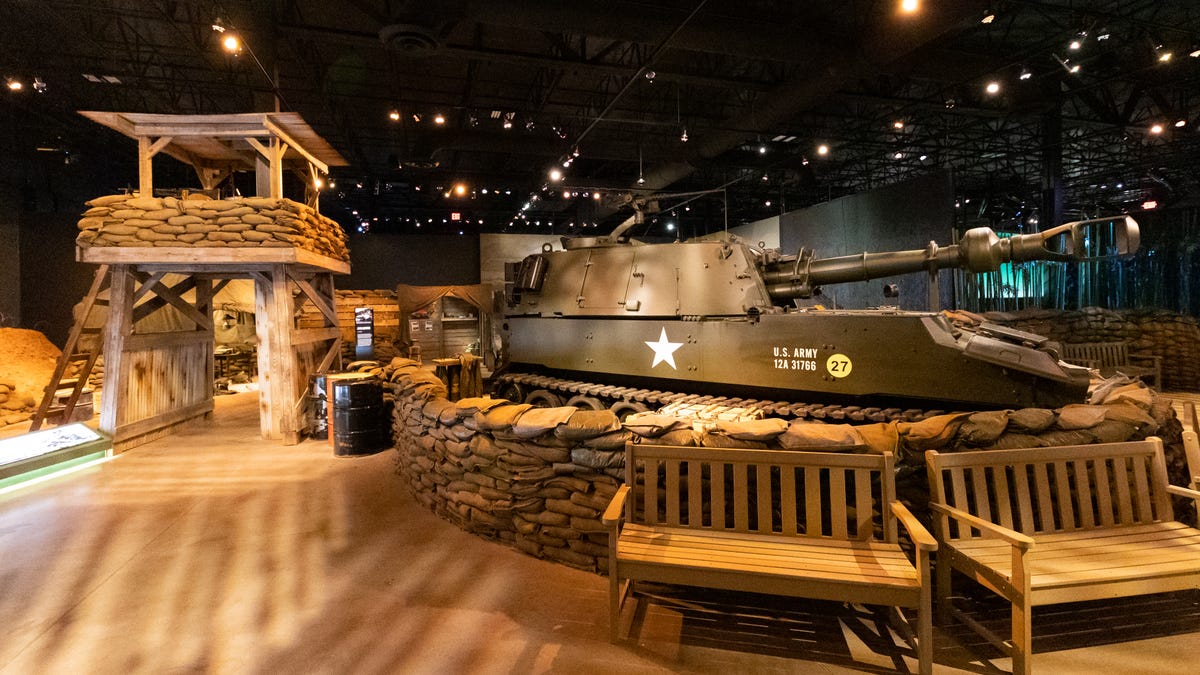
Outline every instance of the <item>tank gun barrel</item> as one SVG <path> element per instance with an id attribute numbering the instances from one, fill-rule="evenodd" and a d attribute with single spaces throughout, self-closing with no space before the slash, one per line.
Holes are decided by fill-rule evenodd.
<path id="1" fill-rule="evenodd" d="M 940 269 L 959 268 L 975 272 L 995 271 L 1004 263 L 1036 260 L 1077 261 L 1095 257 L 1132 255 L 1139 247 L 1139 228 L 1133 217 L 1122 216 L 1114 218 L 1101 218 L 1072 222 L 1041 232 L 1002 238 L 989 228 L 984 227 L 969 229 L 958 243 L 942 247 L 931 241 L 925 249 L 894 252 L 867 253 L 820 259 L 814 258 L 810 250 L 801 249 L 798 255 L 785 258 L 763 270 L 763 278 L 772 300 L 781 301 L 811 297 L 821 285 L 865 280 L 923 271 L 935 272 Z M 1104 251 L 1088 254 L 1089 233 L 1096 231 L 1104 241 Z M 1105 227 L 1111 227 L 1111 234 L 1104 232 Z"/>

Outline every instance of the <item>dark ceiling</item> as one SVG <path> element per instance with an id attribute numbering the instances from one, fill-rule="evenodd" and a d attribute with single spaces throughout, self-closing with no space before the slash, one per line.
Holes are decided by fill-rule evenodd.
<path id="1" fill-rule="evenodd" d="M 898 0 L 707 0 L 456 0 L 221 0 L 6 0 L 0 3 L 0 70 L 26 83 L 22 92 L 0 91 L 0 113 L 15 137 L 15 152 L 73 155 L 134 151 L 133 143 L 76 115 L 77 110 L 226 114 L 279 108 L 298 112 L 351 163 L 335 171 L 321 208 L 347 226 L 380 232 L 513 231 L 567 232 L 609 227 L 629 214 L 628 202 L 637 195 L 658 195 L 663 229 L 669 216 L 687 234 L 717 229 L 942 169 L 950 171 L 969 217 L 1008 226 L 1058 209 L 1058 218 L 1138 209 L 1150 198 L 1165 207 L 1194 201 L 1200 189 L 1200 3 L 1195 0 L 923 0 L 914 15 L 901 14 Z M 245 46 L 239 56 L 222 51 L 220 39 L 236 32 Z M 110 178 L 116 187 L 135 180 L 133 175 Z M 561 183 L 547 177 L 551 167 L 564 172 Z M 993 79 L 1001 86 L 995 95 L 984 89 Z"/>

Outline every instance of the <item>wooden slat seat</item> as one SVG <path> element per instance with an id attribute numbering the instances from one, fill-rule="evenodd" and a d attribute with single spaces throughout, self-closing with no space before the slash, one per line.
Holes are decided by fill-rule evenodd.
<path id="1" fill-rule="evenodd" d="M 891 453 L 867 454 L 687 447 L 626 443 L 626 479 L 602 517 L 609 527 L 610 625 L 612 641 L 618 640 L 620 611 L 637 580 L 894 607 L 903 635 L 914 645 L 921 673 L 932 672 L 931 593 L 929 555 L 937 543 L 900 502 L 894 500 L 894 461 Z M 915 546 L 915 563 L 898 544 L 898 525 L 904 526 Z M 917 626 L 914 632 L 898 609 L 917 609 Z"/>
<path id="2" fill-rule="evenodd" d="M 771 592 L 817 599 L 878 604 L 911 604 L 920 589 L 920 576 L 899 545 L 867 542 L 817 541 L 781 541 L 779 536 L 741 533 L 701 532 L 692 529 L 628 524 L 619 540 L 617 554 L 624 562 L 626 574 L 643 580 L 755 592 L 768 587 Z"/>
<path id="3" fill-rule="evenodd" d="M 926 452 L 934 525 L 939 542 L 936 589 L 939 609 L 945 615 L 953 614 L 1013 657 L 1013 672 L 1030 673 L 1031 619 L 1033 606 L 1200 588 L 1200 531 L 1174 520 L 1170 494 L 1200 500 L 1200 492 L 1168 484 L 1161 440 L 1152 437 L 1144 441 L 1074 446 L 951 453 Z M 952 568 L 1009 600 L 1012 608 L 1012 640 L 1001 639 L 950 604 Z M 1195 435 L 1185 431 L 1185 445 L 1195 442 Z"/>
<path id="4" fill-rule="evenodd" d="M 1093 343 L 1062 343 L 1062 357 L 1064 361 L 1098 370 L 1105 377 L 1122 374 L 1132 378 L 1141 378 L 1155 388 L 1161 387 L 1161 356 L 1130 354 L 1128 342 L 1095 342 Z"/>

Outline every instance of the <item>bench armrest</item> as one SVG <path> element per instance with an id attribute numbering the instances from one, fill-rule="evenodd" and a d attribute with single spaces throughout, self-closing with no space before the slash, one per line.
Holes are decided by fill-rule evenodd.
<path id="1" fill-rule="evenodd" d="M 1168 485 L 1166 489 L 1168 493 L 1182 497 L 1191 499 L 1195 501 L 1197 510 L 1200 510 L 1200 490 L 1186 488 L 1174 485 Z M 1200 484 L 1200 476 L 1196 476 L 1192 478 L 1196 484 Z"/>
<path id="2" fill-rule="evenodd" d="M 624 514 L 625 502 L 630 489 L 629 484 L 623 484 L 619 488 L 606 508 L 601 519 L 604 524 L 611 527 L 619 524 Z"/>
<path id="3" fill-rule="evenodd" d="M 936 540 L 928 531 L 900 501 L 894 500 L 890 503 L 891 511 L 898 521 L 904 528 L 913 542 L 920 550 L 928 552 L 936 551 L 938 546 Z"/>
<path id="4" fill-rule="evenodd" d="M 1033 539 L 1021 533 L 991 522 L 950 506 L 930 501 L 929 507 L 936 512 L 947 516 L 980 530 L 986 535 L 991 535 L 1003 539 L 1015 547 L 1024 551 L 1031 549 L 1035 543 Z"/>

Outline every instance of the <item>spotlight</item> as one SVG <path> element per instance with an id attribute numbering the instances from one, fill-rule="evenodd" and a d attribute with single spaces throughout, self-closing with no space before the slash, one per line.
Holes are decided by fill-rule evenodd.
<path id="1" fill-rule="evenodd" d="M 568 199 L 572 196 L 571 195 L 570 191 L 565 191 L 565 189 L 562 193 L 563 200 L 564 199 Z"/>
<path id="2" fill-rule="evenodd" d="M 1200 48 L 1197 48 L 1192 51 L 1188 54 L 1192 58 L 1200 58 Z"/>
<path id="3" fill-rule="evenodd" d="M 1019 75 L 1019 79 L 1023 81 L 1031 79 L 1033 75 L 1031 71 L 1027 68 L 1023 67 Z"/>
<path id="4" fill-rule="evenodd" d="M 638 185 L 643 185 L 645 184 L 645 180 L 643 176 L 639 175 L 638 179 L 636 181 Z"/>
<path id="5" fill-rule="evenodd" d="M 400 113 L 397 109 L 392 109 L 388 115 L 389 119 L 393 121 L 399 121 L 401 117 Z"/>
<path id="6" fill-rule="evenodd" d="M 38 94 L 44 93 L 48 88 L 48 84 L 39 77 L 35 77 L 32 87 Z"/>
<path id="7" fill-rule="evenodd" d="M 903 153 L 898 151 L 893 154 L 893 159 L 898 160 L 902 159 L 903 157 Z"/>
<path id="8" fill-rule="evenodd" d="M 981 20 L 981 23 L 985 24 L 989 24 L 993 23 L 996 17 L 995 13 L 990 9 L 985 11 L 984 15 Z"/>
<path id="9" fill-rule="evenodd" d="M 557 168 L 555 168 L 550 170 L 548 175 L 551 181 L 556 182 L 560 181 L 563 176 L 562 172 Z"/>
<path id="10" fill-rule="evenodd" d="M 1173 52 L 1167 49 L 1164 49 L 1163 45 L 1157 45 L 1155 49 L 1157 61 L 1161 63 L 1169 63 L 1173 56 Z"/>
<path id="11" fill-rule="evenodd" d="M 592 197 L 594 201 L 598 201 L 602 198 L 599 192 L 594 192 L 596 193 L 593 193 Z"/>
<path id="12" fill-rule="evenodd" d="M 900 5 L 901 11 L 905 13 L 915 13 L 919 8 L 919 4 L 918 0 L 901 0 Z"/>
<path id="13" fill-rule="evenodd" d="M 1074 39 L 1069 43 L 1068 48 L 1073 51 L 1078 51 L 1082 46 L 1082 42 L 1078 39 Z"/>
<path id="14" fill-rule="evenodd" d="M 1150 133 L 1155 134 L 1161 134 L 1164 129 L 1162 125 L 1156 123 L 1150 127 Z"/>
<path id="15" fill-rule="evenodd" d="M 412 113 L 412 118 L 415 123 L 420 123 L 422 118 L 422 116 L 418 113 Z"/>
<path id="16" fill-rule="evenodd" d="M 240 53 L 242 47 L 240 41 L 236 35 L 228 34 L 222 39 L 222 44 L 225 50 L 230 53 L 235 55 Z"/>
<path id="17" fill-rule="evenodd" d="M 445 124 L 446 118 L 440 113 L 436 113 L 434 119 L 434 124 L 441 125 Z"/>
<path id="18" fill-rule="evenodd" d="M 760 144 L 758 148 L 759 155 L 760 154 L 766 154 L 767 152 L 767 148 L 764 144 Z"/>
<path id="19" fill-rule="evenodd" d="M 656 72 L 652 70 L 647 70 L 644 75 L 647 80 L 652 82 L 656 76 Z"/>
<path id="20" fill-rule="evenodd" d="M 827 156 L 829 152 L 829 147 L 825 144 L 820 144 L 817 149 L 817 153 L 821 156 Z"/>
<path id="21" fill-rule="evenodd" d="M 768 182 L 769 178 L 768 174 L 764 173 L 761 177 L 762 182 Z"/>
<path id="22" fill-rule="evenodd" d="M 462 183 L 455 184 L 454 190 L 455 194 L 460 197 L 465 195 L 467 191 L 466 185 Z"/>
<path id="23" fill-rule="evenodd" d="M 316 190 L 320 190 L 324 185 L 323 179 L 319 176 L 314 176 L 313 181 L 313 186 Z"/>
<path id="24" fill-rule="evenodd" d="M 23 83 L 19 80 L 11 78 L 7 78 L 6 83 L 7 88 L 11 91 L 16 92 L 20 92 L 23 88 Z"/>
<path id="25" fill-rule="evenodd" d="M 1186 119 L 1182 119 L 1182 118 L 1177 120 L 1174 124 L 1175 128 L 1180 128 L 1184 127 L 1188 124 L 1187 123 Z"/>
<path id="26" fill-rule="evenodd" d="M 765 207 L 769 207 L 772 205 L 772 201 L 770 200 L 765 200 L 764 205 Z"/>
<path id="27" fill-rule="evenodd" d="M 928 156 L 924 154 L 921 154 L 918 160 L 923 162 L 927 160 Z"/>
<path id="28" fill-rule="evenodd" d="M 683 127 L 681 132 L 680 141 L 686 143 L 689 138 L 687 128 Z"/>
<path id="29" fill-rule="evenodd" d="M 901 120 L 897 120 L 893 122 L 893 128 L 897 130 L 900 130 L 904 128 L 904 122 Z"/>
<path id="30" fill-rule="evenodd" d="M 1001 87 L 999 81 L 989 81 L 986 86 L 986 92 L 991 95 L 999 93 Z"/>

